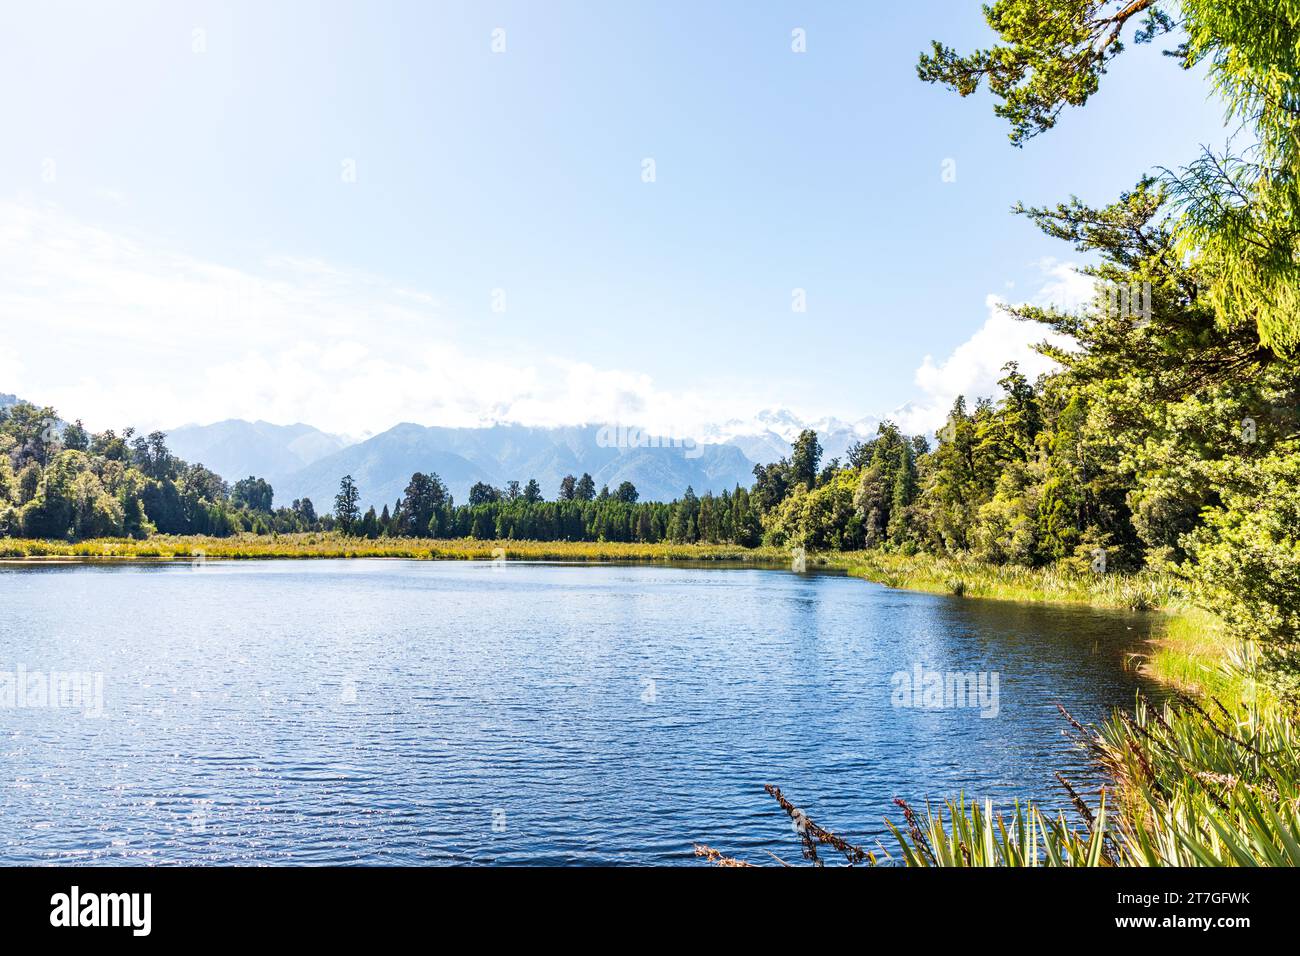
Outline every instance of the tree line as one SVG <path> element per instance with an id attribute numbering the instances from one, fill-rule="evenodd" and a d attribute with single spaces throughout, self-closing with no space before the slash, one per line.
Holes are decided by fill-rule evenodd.
<path id="1" fill-rule="evenodd" d="M 0 410 L 0 535 L 72 540 L 102 537 L 146 537 L 153 533 L 227 536 L 241 532 L 266 533 L 320 530 L 333 519 L 318 517 L 310 500 L 295 500 L 290 507 L 273 508 L 273 487 L 255 475 L 230 483 L 201 464 L 189 464 L 169 451 L 164 433 L 137 434 L 133 427 L 90 434 L 80 420 L 63 424 L 54 409 L 21 402 Z"/>
<path id="2" fill-rule="evenodd" d="M 458 506 L 438 474 L 415 473 L 393 508 L 359 510 L 360 492 L 351 476 L 343 477 L 334 505 L 334 524 L 342 532 L 370 538 L 388 536 L 554 541 L 618 542 L 733 543 L 754 547 L 762 542 L 760 518 L 747 489 L 739 486 L 715 496 L 711 491 L 699 496 L 690 487 L 672 502 L 642 502 L 633 483 L 624 481 L 612 492 L 605 486 L 598 493 L 590 474 L 564 477 L 555 500 L 545 500 L 534 478 L 521 488 L 514 480 L 501 489 L 479 482 L 470 489 L 468 501 Z"/>

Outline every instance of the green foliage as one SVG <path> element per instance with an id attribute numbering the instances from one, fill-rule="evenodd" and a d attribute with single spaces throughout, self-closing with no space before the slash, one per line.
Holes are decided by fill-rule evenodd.
<path id="1" fill-rule="evenodd" d="M 853 498 L 856 520 L 861 528 L 861 542 L 864 547 L 878 547 L 887 544 L 902 545 L 912 539 L 913 516 L 910 511 L 918 495 L 918 477 L 915 445 L 891 422 L 884 422 L 878 428 L 877 436 L 869 443 L 859 448 L 854 456 L 860 462 L 861 476 Z M 850 534 L 850 538 L 856 541 L 858 535 Z"/>
<path id="2" fill-rule="evenodd" d="M 864 546 L 861 513 L 855 505 L 855 497 L 859 489 L 860 475 L 854 470 L 842 470 L 835 473 L 828 482 L 810 491 L 802 482 L 766 519 L 766 542 L 775 546 L 796 545 L 815 550 L 854 550 Z"/>
<path id="3" fill-rule="evenodd" d="M 975 92 L 983 80 L 1000 101 L 994 111 L 1012 124 L 1011 140 L 1016 145 L 1055 126 L 1064 106 L 1081 106 L 1096 92 L 1109 61 L 1124 51 L 1123 32 L 1129 21 L 1139 25 L 1134 38 L 1143 43 L 1173 28 L 1171 17 L 1151 0 L 999 0 L 984 9 L 986 21 L 1003 42 L 997 46 L 965 56 L 936 41 L 930 54 L 921 56 L 917 73 L 923 81 L 946 85 L 965 97 Z"/>
<path id="4" fill-rule="evenodd" d="M 1053 127 L 1064 106 L 1081 106 L 1097 91 L 1108 62 L 1124 50 L 1122 36 L 1132 23 L 1134 40 L 1142 42 L 1180 30 L 1182 42 L 1173 53 L 1184 66 L 1202 65 L 1248 145 L 1239 153 L 1207 151 L 1178 173 L 1165 177 L 1180 212 L 1171 234 L 1180 257 L 1196 259 L 1203 300 L 1223 328 L 1254 327 L 1261 344 L 1282 356 L 1300 348 L 1300 232 L 1295 224 L 1300 207 L 1300 51 L 1300 2 L 1296 0 L 1183 0 L 1176 5 L 1154 0 L 999 0 L 984 11 L 1001 43 L 965 56 L 940 43 L 920 59 L 917 71 L 923 80 L 944 84 L 967 97 L 985 80 L 998 101 L 994 112 L 1010 121 L 1015 145 Z"/>
<path id="5" fill-rule="evenodd" d="M 340 488 L 335 498 L 334 516 L 337 523 L 344 532 L 350 533 L 360 516 L 359 506 L 360 494 L 355 482 L 351 476 L 347 475 L 340 480 Z"/>
<path id="6" fill-rule="evenodd" d="M 394 518 L 384 517 L 383 526 L 397 533 L 413 536 L 421 536 L 428 533 L 436 513 L 441 509 L 451 504 L 452 498 L 446 486 L 436 474 L 429 475 L 417 471 L 412 476 L 396 509 Z M 385 517 L 388 514 L 385 506 Z"/>
<path id="7" fill-rule="evenodd" d="M 814 823 L 770 784 L 767 788 L 797 824 L 807 858 L 821 866 L 818 847 L 831 847 L 852 864 L 899 864 L 909 867 L 1003 867 L 1300 866 L 1300 738 L 1293 715 L 1274 704 L 1252 704 L 1210 712 L 1192 700 L 1157 708 L 1140 699 L 1132 716 L 1120 713 L 1097 730 L 1086 729 L 1065 715 L 1111 783 L 1091 805 L 1058 773 L 1067 809 L 1048 810 L 1036 803 L 1015 801 L 1008 813 L 960 796 L 919 814 L 904 800 L 896 799 L 902 821 L 886 821 L 897 849 L 871 853 Z"/>
<path id="8" fill-rule="evenodd" d="M 822 449 L 815 431 L 804 429 L 793 444 L 790 466 L 790 479 L 793 484 L 802 484 L 812 490 L 816 485 Z"/>
<path id="9" fill-rule="evenodd" d="M 268 514 L 272 512 L 274 495 L 272 486 L 263 479 L 251 476 L 235 483 L 230 495 L 231 503 L 237 507 L 242 507 L 252 511 Z"/>
<path id="10" fill-rule="evenodd" d="M 1221 504 L 1206 511 L 1204 525 L 1189 535 L 1189 548 L 1195 563 L 1190 577 L 1194 592 L 1204 606 L 1215 609 L 1236 638 L 1263 643 L 1267 662 L 1294 694 L 1300 687 L 1300 674 L 1296 670 L 1300 640 L 1300 504 L 1300 455 L 1274 455 L 1260 461 L 1234 461 L 1224 467 Z"/>
<path id="11" fill-rule="evenodd" d="M 119 435 L 110 429 L 90 436 L 79 422 L 61 427 L 55 410 L 18 403 L 0 413 L 0 534 L 33 538 L 74 540 L 123 535 L 143 538 L 158 531 L 177 534 L 231 534 L 256 526 L 271 530 L 300 530 L 314 525 L 315 515 L 288 509 L 271 512 L 272 490 L 265 481 L 253 477 L 239 483 L 233 495 L 222 478 L 200 464 L 189 464 L 173 456 L 161 431 L 138 437 L 129 427 Z"/>

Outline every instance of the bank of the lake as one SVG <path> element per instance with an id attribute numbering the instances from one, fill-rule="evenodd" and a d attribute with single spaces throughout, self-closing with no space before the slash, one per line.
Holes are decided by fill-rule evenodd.
<path id="1" fill-rule="evenodd" d="M 95 539 L 74 542 L 7 538 L 0 539 L 0 560 L 197 560 L 385 558 L 424 560 L 496 560 L 605 562 L 618 561 L 724 561 L 764 565 L 787 564 L 791 561 L 789 549 L 743 547 L 734 545 L 639 543 L 398 538 L 386 537 L 371 539 L 345 536 L 334 533 L 306 533 L 282 535 L 244 534 L 226 537 L 154 535 L 140 540 L 127 538 Z M 825 564 L 824 559 L 814 558 L 815 563 Z"/>

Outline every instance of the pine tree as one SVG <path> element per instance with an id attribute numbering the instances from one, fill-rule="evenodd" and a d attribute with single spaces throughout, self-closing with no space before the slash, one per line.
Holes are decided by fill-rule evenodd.
<path id="1" fill-rule="evenodd" d="M 360 517 L 359 504 L 359 492 L 352 477 L 348 475 L 341 479 L 339 491 L 335 498 L 335 505 L 334 512 L 337 523 L 345 534 L 350 534 Z"/>

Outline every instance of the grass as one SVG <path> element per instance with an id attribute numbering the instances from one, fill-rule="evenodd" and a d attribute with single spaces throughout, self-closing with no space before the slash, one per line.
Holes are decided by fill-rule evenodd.
<path id="1" fill-rule="evenodd" d="M 332 533 L 305 533 L 284 535 L 262 535 L 244 534 L 225 538 L 155 535 L 143 540 L 123 539 L 98 539 L 76 542 L 0 538 L 0 559 L 35 560 L 191 560 L 200 553 L 207 559 L 313 559 L 336 558 L 399 558 L 429 560 L 509 560 L 610 562 L 615 561 L 707 561 L 789 565 L 790 556 L 787 550 L 767 548 L 752 549 L 731 545 L 695 545 L 573 542 L 485 541 L 470 539 L 354 538 Z"/>
<path id="2" fill-rule="evenodd" d="M 882 552 L 852 552 L 831 556 L 830 563 L 854 575 L 892 587 L 969 597 L 1038 602 L 1084 604 L 1092 606 L 1136 610 L 1175 610 L 1183 607 L 1184 595 L 1173 576 L 1147 571 L 1134 574 L 1079 572 L 1059 565 L 1040 568 L 993 565 L 968 558 L 926 555 L 906 555 Z"/>
<path id="3" fill-rule="evenodd" d="M 1230 707 L 1239 702 L 1267 701 L 1271 696 L 1266 684 L 1258 680 L 1259 664 L 1256 649 L 1231 637 L 1220 619 L 1198 608 L 1187 607 L 1164 618 L 1151 650 L 1142 667 L 1142 672 L 1185 693 L 1212 698 Z"/>
<path id="4" fill-rule="evenodd" d="M 789 549 L 718 544 L 498 541 L 466 539 L 355 538 L 333 533 L 304 533 L 262 536 L 247 533 L 225 538 L 155 535 L 145 539 L 97 539 L 78 542 L 0 538 L 0 559 L 191 559 L 197 552 L 214 559 L 383 558 L 486 560 L 504 556 L 507 560 L 629 561 L 725 561 L 789 567 L 792 557 Z M 1096 606 L 1145 610 L 1169 608 L 1182 597 L 1169 577 L 1160 575 L 1084 574 L 1052 567 L 1039 569 L 994 566 L 967 559 L 871 552 L 809 554 L 806 559 L 810 567 L 832 568 L 892 587 L 972 597 L 1090 604 Z"/>

